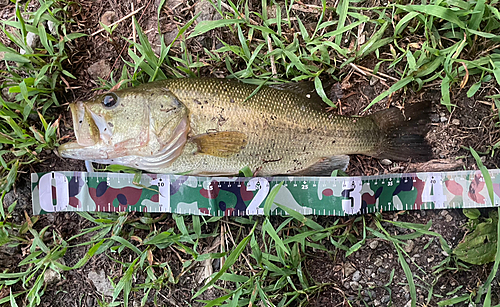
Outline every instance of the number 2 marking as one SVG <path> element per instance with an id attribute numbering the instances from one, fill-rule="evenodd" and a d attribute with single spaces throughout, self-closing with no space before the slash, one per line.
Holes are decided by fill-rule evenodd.
<path id="1" fill-rule="evenodd" d="M 246 214 L 264 214 L 263 208 L 259 208 L 261 204 L 264 200 L 268 194 L 270 189 L 270 185 L 268 181 L 264 178 L 255 177 L 249 180 L 247 184 L 246 191 L 254 191 L 258 190 L 257 194 L 254 197 L 248 206 L 246 210 Z"/>

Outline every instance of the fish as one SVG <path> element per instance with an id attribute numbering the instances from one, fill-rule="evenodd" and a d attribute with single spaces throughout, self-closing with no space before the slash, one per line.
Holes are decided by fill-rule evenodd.
<path id="1" fill-rule="evenodd" d="M 117 164 L 155 173 L 185 174 L 203 176 L 226 176 L 237 175 L 242 168 L 249 167 L 255 176 L 288 175 L 292 176 L 329 175 L 335 169 L 346 169 L 351 154 L 363 154 L 381 159 L 422 161 L 431 158 L 431 149 L 425 138 L 428 129 L 430 102 L 408 104 L 402 109 L 394 107 L 385 109 L 364 117 L 339 115 L 326 112 L 326 105 L 316 91 L 313 82 L 286 83 L 279 85 L 263 86 L 256 91 L 257 86 L 230 79 L 206 78 L 183 78 L 157 81 L 133 87 L 101 94 L 85 102 L 74 102 L 70 106 L 76 140 L 61 145 L 58 149 L 60 157 L 90 161 L 102 164 Z"/>

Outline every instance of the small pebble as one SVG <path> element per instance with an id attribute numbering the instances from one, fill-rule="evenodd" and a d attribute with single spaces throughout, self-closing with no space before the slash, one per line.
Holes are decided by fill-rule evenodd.
<path id="1" fill-rule="evenodd" d="M 352 279 L 355 283 L 356 282 L 360 281 L 361 277 L 361 275 L 360 271 L 356 270 L 358 271 L 355 271 L 352 277 Z"/>
<path id="2" fill-rule="evenodd" d="M 446 117 L 440 117 L 440 122 L 444 123 L 445 122 L 448 120 Z"/>
<path id="3" fill-rule="evenodd" d="M 411 307 L 411 300 L 409 300 L 405 305 L 405 307 Z"/>
<path id="4" fill-rule="evenodd" d="M 373 250 L 377 249 L 379 242 L 376 240 L 374 240 L 369 243 L 369 247 Z"/>
<path id="5" fill-rule="evenodd" d="M 377 258 L 374 263 L 374 265 L 378 267 L 382 266 L 383 262 L 383 261 L 381 258 Z"/>
<path id="6" fill-rule="evenodd" d="M 460 120 L 456 119 L 453 119 L 452 122 L 453 125 L 455 125 L 459 126 L 460 124 Z"/>
<path id="7" fill-rule="evenodd" d="M 391 298 L 390 295 L 386 295 L 381 298 L 381 303 L 385 304 L 389 302 Z"/>
<path id="8" fill-rule="evenodd" d="M 388 159 L 382 159 L 380 162 L 381 164 L 386 165 L 391 165 L 392 163 L 392 161 Z"/>
<path id="9" fill-rule="evenodd" d="M 430 116 L 431 121 L 435 123 L 439 122 L 439 120 L 440 118 L 438 114 L 432 113 Z"/>
<path id="10" fill-rule="evenodd" d="M 374 300 L 373 303 L 374 307 L 377 307 L 381 305 L 381 302 L 378 300 Z"/>
<path id="11" fill-rule="evenodd" d="M 345 276 L 349 276 L 355 272 L 356 270 L 351 263 L 348 262 L 343 265 L 343 267 Z"/>
<path id="12" fill-rule="evenodd" d="M 60 273 L 55 271 L 50 268 L 44 272 L 44 280 L 45 284 L 50 284 L 55 283 L 61 280 L 62 278 L 61 274 Z"/>
<path id="13" fill-rule="evenodd" d="M 430 256 L 427 260 L 428 263 L 430 263 L 434 261 L 435 259 L 433 255 L 431 258 Z"/>
<path id="14" fill-rule="evenodd" d="M 377 270 L 377 271 L 379 274 L 383 274 L 387 273 L 387 270 L 381 267 L 380 266 Z"/>
<path id="15" fill-rule="evenodd" d="M 446 257 L 447 257 L 450 255 L 445 251 L 444 250 L 440 252 Z"/>
<path id="16" fill-rule="evenodd" d="M 352 290 L 356 290 L 356 291 L 360 289 L 361 289 L 361 287 L 359 283 L 355 281 L 351 281 L 353 282 L 350 282 L 350 287 Z"/>
<path id="17" fill-rule="evenodd" d="M 411 253 L 415 245 L 414 241 L 413 240 L 409 240 L 408 239 L 407 244 L 404 248 L 404 249 L 407 253 Z"/>
<path id="18" fill-rule="evenodd" d="M 116 21 L 116 13 L 113 11 L 107 11 L 102 14 L 100 22 L 109 27 L 110 25 Z"/>

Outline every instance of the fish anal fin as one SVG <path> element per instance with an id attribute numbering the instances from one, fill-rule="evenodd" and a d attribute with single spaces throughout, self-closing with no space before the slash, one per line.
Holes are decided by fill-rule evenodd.
<path id="1" fill-rule="evenodd" d="M 218 157 L 229 157 L 239 152 L 244 149 L 248 142 L 247 135 L 241 132 L 235 131 L 225 131 L 223 132 L 217 132 L 209 133 L 198 135 L 192 137 L 192 141 L 198 146 L 198 153 L 210 155 Z"/>
<path id="2" fill-rule="evenodd" d="M 330 176 L 333 170 L 341 170 L 345 171 L 347 169 L 349 162 L 349 155 L 337 155 L 339 156 L 334 156 L 320 159 L 315 163 L 308 167 L 292 174 L 295 176 Z"/>

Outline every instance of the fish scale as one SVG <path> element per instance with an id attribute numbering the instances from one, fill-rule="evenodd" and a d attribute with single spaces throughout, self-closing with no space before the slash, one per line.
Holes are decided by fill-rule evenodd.
<path id="1" fill-rule="evenodd" d="M 277 91 L 270 88 L 262 88 L 257 99 L 244 100 L 253 93 L 254 87 L 232 82 L 222 79 L 184 79 L 175 81 L 167 80 L 162 85 L 185 103 L 190 112 L 192 135 L 207 133 L 211 131 L 238 131 L 248 134 L 250 144 L 243 151 L 229 159 L 210 156 L 188 157 L 175 162 L 172 167 L 173 172 L 187 171 L 190 165 L 204 165 L 207 173 L 224 165 L 229 173 L 247 166 L 253 169 L 259 169 L 259 174 L 290 173 L 314 164 L 321 158 L 344 154 L 369 152 L 381 142 L 372 121 L 366 118 L 353 118 L 334 116 L 310 106 L 311 102 L 305 98 L 286 91 Z M 225 120 L 223 124 L 217 121 L 222 116 Z M 196 147 L 191 147 L 191 151 L 196 151 Z"/>
<path id="2" fill-rule="evenodd" d="M 348 177 L 204 177 L 158 174 L 143 174 L 139 177 L 133 174 L 121 173 L 53 172 L 31 174 L 32 202 L 34 215 L 55 212 L 82 211 L 98 211 L 115 212 L 119 211 L 164 212 L 187 214 L 220 216 L 225 215 L 264 215 L 264 205 L 274 189 L 276 196 L 270 209 L 270 215 L 286 215 L 298 212 L 304 215 L 330 215 L 339 216 L 389 211 L 430 209 L 477 208 L 493 207 L 500 206 L 500 169 L 489 170 L 493 191 L 493 199 L 491 199 L 481 171 L 466 171 L 423 173 L 393 174 L 374 176 Z"/>

